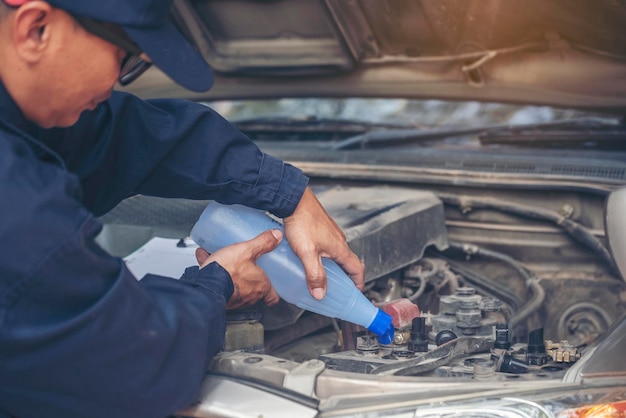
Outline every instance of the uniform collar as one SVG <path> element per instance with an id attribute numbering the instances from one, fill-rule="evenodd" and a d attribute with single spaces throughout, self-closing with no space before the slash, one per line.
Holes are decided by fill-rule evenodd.
<path id="1" fill-rule="evenodd" d="M 24 132 L 36 138 L 38 132 L 40 129 L 36 124 L 26 119 L 24 115 L 11 96 L 1 81 L 0 82 L 0 118 L 4 119 L 6 123 L 9 123 L 19 130 Z"/>
<path id="2" fill-rule="evenodd" d="M 65 164 L 62 158 L 53 150 L 38 139 L 39 133 L 43 131 L 38 125 L 26 119 L 24 115 L 6 89 L 2 82 L 0 82 L 0 126 L 3 125 L 28 143 L 33 151 L 40 159 L 52 162 L 65 169 Z"/>

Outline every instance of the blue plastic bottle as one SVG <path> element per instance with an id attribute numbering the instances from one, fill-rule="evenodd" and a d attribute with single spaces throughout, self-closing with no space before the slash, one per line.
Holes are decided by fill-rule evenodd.
<path id="1" fill-rule="evenodd" d="M 302 263 L 293 251 L 284 237 L 276 249 L 259 257 L 257 263 L 266 273 L 275 289 L 281 298 L 303 309 L 363 326 L 375 333 L 382 344 L 390 344 L 393 339 L 394 331 L 391 316 L 376 307 L 360 292 L 342 269 L 332 259 L 322 258 L 327 276 L 327 295 L 321 300 L 314 299 L 309 292 Z M 284 231 L 283 225 L 272 218 L 262 211 L 239 205 L 223 205 L 216 202 L 210 202 L 192 229 L 191 238 L 201 247 L 210 252 L 235 243 L 249 240 L 266 230 L 277 229 Z"/>

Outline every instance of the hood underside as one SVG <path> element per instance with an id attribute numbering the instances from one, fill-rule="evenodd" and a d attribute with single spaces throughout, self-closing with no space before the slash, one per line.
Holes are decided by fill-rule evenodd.
<path id="1" fill-rule="evenodd" d="M 205 94 L 194 94 L 176 86 L 157 70 L 136 82 L 131 91 L 144 97 L 178 96 L 199 99 L 222 99 L 314 96 L 321 97 L 395 97 L 498 101 L 622 111 L 626 105 L 626 3 L 615 0 L 220 0 L 175 0 L 175 15 L 215 71 L 215 86 Z"/>

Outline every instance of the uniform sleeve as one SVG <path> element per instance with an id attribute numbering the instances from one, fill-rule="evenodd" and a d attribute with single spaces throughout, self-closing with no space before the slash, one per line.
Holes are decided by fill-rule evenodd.
<path id="1" fill-rule="evenodd" d="M 85 112 L 77 125 L 71 128 L 51 130 L 44 134 L 46 143 L 52 144 L 68 163 L 68 167 L 79 175 L 85 193 L 83 201 L 88 208 L 98 215 L 105 213 L 126 197 L 136 194 L 164 197 L 217 200 L 223 203 L 238 203 L 270 211 L 281 217 L 290 215 L 297 205 L 308 181 L 307 177 L 297 168 L 262 152 L 254 143 L 209 107 L 189 101 L 168 99 L 144 101 L 126 93 L 114 92 L 113 96 L 94 112 Z"/>
<path id="2" fill-rule="evenodd" d="M 102 226 L 80 203 L 80 188 L 77 178 L 57 166 L 37 161 L 25 144 L 0 137 L 0 191 L 4 201 L 0 206 L 0 239 L 4 243 L 0 255 L 0 407 L 12 416 L 86 417 L 97 418 L 164 417 L 194 402 L 210 360 L 222 347 L 225 329 L 225 305 L 233 290 L 229 274 L 215 263 L 185 275 L 183 281 L 149 275 L 138 283 L 119 258 L 109 256 L 93 241 Z"/>

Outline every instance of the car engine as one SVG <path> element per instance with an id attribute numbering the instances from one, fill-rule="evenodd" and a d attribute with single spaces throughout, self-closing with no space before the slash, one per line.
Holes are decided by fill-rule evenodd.
<path id="1" fill-rule="evenodd" d="M 360 326 L 314 314 L 282 301 L 272 308 L 260 305 L 229 312 L 224 352 L 216 357 L 212 370 L 272 380 L 284 380 L 284 370 L 318 363 L 323 369 L 370 375 L 420 376 L 425 378 L 491 380 L 560 378 L 580 358 L 582 350 L 604 332 L 623 311 L 626 300 L 626 286 L 617 273 L 605 245 L 602 218 L 603 196 L 573 193 L 545 194 L 505 191 L 490 195 L 454 190 L 330 183 L 312 184 L 312 189 L 344 232 L 352 250 L 360 256 L 366 267 L 365 296 L 392 317 L 395 333 L 393 344 L 381 345 L 376 336 Z M 122 254 L 135 245 L 122 235 L 132 233 L 133 239 L 160 236 L 181 237 L 188 232 L 207 202 L 164 199 L 139 196 L 127 200 L 105 217 L 102 243 L 110 252 Z M 271 371 L 280 370 L 273 379 Z"/>

